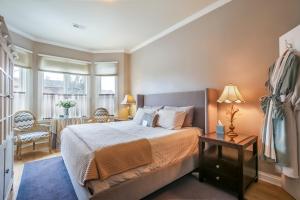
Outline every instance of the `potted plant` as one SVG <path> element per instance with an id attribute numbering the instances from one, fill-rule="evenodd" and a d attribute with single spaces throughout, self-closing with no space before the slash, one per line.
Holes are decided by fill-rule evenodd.
<path id="1" fill-rule="evenodd" d="M 69 110 L 70 108 L 75 106 L 76 104 L 77 103 L 71 100 L 60 100 L 56 105 L 56 106 L 64 108 L 64 116 L 67 118 L 69 115 Z"/>

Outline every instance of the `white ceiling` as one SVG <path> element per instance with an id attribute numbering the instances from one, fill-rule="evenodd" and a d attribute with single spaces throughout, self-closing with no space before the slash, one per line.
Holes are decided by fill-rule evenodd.
<path id="1" fill-rule="evenodd" d="M 93 52 L 105 50 L 117 51 L 118 50 L 129 50 L 139 45 L 148 39 L 158 34 L 202 9 L 218 0 L 0 0 L 0 15 L 4 16 L 5 20 L 11 30 L 26 36 L 34 40 L 60 45 Z M 75 23 L 83 25 L 85 29 L 76 29 L 71 25 Z"/>

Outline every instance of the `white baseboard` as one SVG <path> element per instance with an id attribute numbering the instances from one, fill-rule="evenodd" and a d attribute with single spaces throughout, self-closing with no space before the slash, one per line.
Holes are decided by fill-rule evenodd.
<path id="1" fill-rule="evenodd" d="M 260 171 L 258 172 L 259 180 L 272 184 L 277 186 L 282 187 L 281 181 L 281 177 L 279 176 L 274 175 L 270 174 Z"/>

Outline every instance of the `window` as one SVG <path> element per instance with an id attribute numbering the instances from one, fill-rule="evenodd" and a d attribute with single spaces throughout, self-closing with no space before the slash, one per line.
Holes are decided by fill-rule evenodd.
<path id="1" fill-rule="evenodd" d="M 87 116 L 89 110 L 88 107 L 88 76 L 84 75 L 68 74 L 64 73 L 50 72 L 40 72 L 40 76 L 42 84 L 41 114 L 41 118 L 51 118 L 58 117 L 63 114 L 63 109 L 55 105 L 60 101 L 65 99 L 72 100 L 76 102 L 76 106 L 70 109 L 70 117 L 76 117 Z"/>
<path id="2" fill-rule="evenodd" d="M 116 111 L 115 107 L 116 103 L 116 76 L 96 76 L 96 106 L 97 108 L 102 107 L 107 109 L 110 114 L 114 114 Z"/>
<path id="3" fill-rule="evenodd" d="M 95 102 L 96 108 L 102 107 L 105 108 L 110 112 L 108 113 L 113 114 L 117 113 L 117 94 L 117 86 L 117 62 L 96 62 L 94 71 L 96 76 L 95 82 L 96 104 Z"/>
<path id="4" fill-rule="evenodd" d="M 87 116 L 89 113 L 89 97 L 88 93 L 89 85 L 89 69 L 90 63 L 86 61 L 83 61 L 66 58 L 52 56 L 46 55 L 38 54 L 39 72 L 39 103 L 40 101 L 39 116 L 42 118 L 56 118 L 61 116 L 64 114 L 64 110 L 56 105 L 59 101 L 64 100 L 71 100 L 77 103 L 76 104 L 75 107 L 70 108 L 69 113 L 69 117 L 78 117 Z"/>
<path id="5" fill-rule="evenodd" d="M 27 82 L 27 78 L 29 71 L 29 69 L 18 67 L 14 67 L 13 76 L 14 80 L 13 87 L 14 96 L 13 103 L 13 111 L 16 112 L 20 110 L 23 110 L 28 109 L 28 101 Z"/>
<path id="6" fill-rule="evenodd" d="M 31 62 L 32 54 L 30 51 L 17 47 L 16 48 L 16 56 L 15 65 L 13 71 L 13 91 L 14 95 L 13 104 L 13 111 L 14 113 L 20 110 L 26 110 L 30 109 L 30 94 L 31 88 L 30 90 L 31 83 L 30 85 L 31 69 Z"/>

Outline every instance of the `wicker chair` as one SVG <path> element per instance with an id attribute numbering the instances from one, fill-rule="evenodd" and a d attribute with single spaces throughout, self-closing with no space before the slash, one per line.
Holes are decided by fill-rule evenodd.
<path id="1" fill-rule="evenodd" d="M 15 144 L 17 147 L 16 151 L 16 155 L 18 159 L 21 159 L 22 153 L 22 145 L 25 144 L 32 143 L 33 145 L 33 150 L 35 150 L 35 146 L 36 142 L 42 142 L 44 141 L 48 143 L 49 153 L 51 153 L 51 136 L 50 125 L 37 123 L 35 116 L 29 111 L 19 111 L 14 114 L 14 128 L 15 140 Z"/>
<path id="2" fill-rule="evenodd" d="M 94 113 L 92 117 L 87 121 L 90 123 L 104 123 L 109 122 L 109 118 L 110 116 L 108 110 L 104 108 L 97 108 Z"/>

